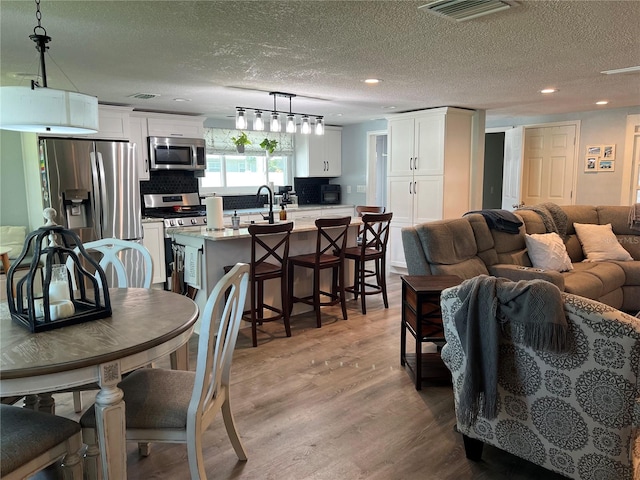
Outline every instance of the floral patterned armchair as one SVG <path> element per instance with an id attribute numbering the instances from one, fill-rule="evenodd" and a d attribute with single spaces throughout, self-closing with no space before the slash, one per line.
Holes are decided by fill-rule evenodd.
<path id="1" fill-rule="evenodd" d="M 515 343 L 504 335 L 499 341 L 497 417 L 493 419 L 483 418 L 481 413 L 471 425 L 463 426 L 459 412 L 460 394 L 465 372 L 466 359 L 454 321 L 454 315 L 463 302 L 458 296 L 459 286 L 444 290 L 441 299 L 443 324 L 447 342 L 442 351 L 442 359 L 452 373 L 458 429 L 463 435 L 467 457 L 479 461 L 484 443 L 489 444 L 570 478 L 584 480 L 640 480 L 640 406 L 638 374 L 640 367 L 640 320 L 601 303 L 571 294 L 562 294 L 568 327 L 568 351 L 561 353 L 541 352 Z"/>

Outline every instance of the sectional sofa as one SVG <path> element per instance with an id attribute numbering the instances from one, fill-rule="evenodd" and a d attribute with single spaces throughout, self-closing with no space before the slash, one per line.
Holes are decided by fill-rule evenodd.
<path id="1" fill-rule="evenodd" d="M 457 275 L 464 280 L 482 274 L 506 277 L 515 280 L 541 278 L 552 282 L 565 292 L 589 298 L 627 312 L 637 313 L 640 309 L 640 231 L 631 228 L 629 222 L 630 206 L 602 206 L 572 205 L 559 207 L 566 216 L 566 232 L 561 232 L 568 256 L 571 262 L 571 270 L 562 271 L 546 268 L 536 268 L 529 257 L 525 238 L 526 234 L 542 234 L 549 233 L 548 221 L 535 208 L 518 210 L 514 213 L 523 223 L 515 234 L 490 228 L 485 216 L 479 213 L 468 214 L 460 218 L 442 220 L 403 228 L 402 233 L 403 246 L 409 275 Z M 574 223 L 596 225 L 610 225 L 619 245 L 630 254 L 630 260 L 585 261 L 585 252 L 574 227 Z"/>

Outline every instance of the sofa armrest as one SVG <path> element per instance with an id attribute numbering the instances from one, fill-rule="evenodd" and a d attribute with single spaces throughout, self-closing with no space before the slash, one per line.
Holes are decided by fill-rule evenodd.
<path id="1" fill-rule="evenodd" d="M 545 280 L 554 284 L 562 291 L 564 291 L 564 277 L 560 272 L 519 265 L 505 264 L 498 264 L 487 267 L 492 276 L 508 278 L 513 281 L 539 279 Z"/>
<path id="2" fill-rule="evenodd" d="M 408 271 L 409 275 L 429 275 L 432 273 L 424 251 L 423 246 L 419 238 L 415 227 L 411 226 L 412 227 L 403 227 L 401 230 L 401 237 Z"/>

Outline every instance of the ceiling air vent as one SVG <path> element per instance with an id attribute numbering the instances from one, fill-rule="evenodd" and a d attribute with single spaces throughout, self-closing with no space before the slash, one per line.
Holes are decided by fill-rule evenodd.
<path id="1" fill-rule="evenodd" d="M 138 99 L 147 100 L 155 98 L 161 95 L 156 94 L 146 93 L 145 93 L 137 93 L 135 94 L 127 96 L 130 98 L 134 98 Z"/>
<path id="2" fill-rule="evenodd" d="M 458 21 L 464 21 L 504 10 L 517 5 L 516 1 L 504 0 L 435 0 L 417 8 Z"/>

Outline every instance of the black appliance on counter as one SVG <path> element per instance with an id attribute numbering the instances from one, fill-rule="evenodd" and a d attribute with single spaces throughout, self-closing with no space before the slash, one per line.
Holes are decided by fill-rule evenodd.
<path id="1" fill-rule="evenodd" d="M 288 185 L 286 186 L 279 186 L 276 195 L 281 195 L 281 199 L 280 204 L 290 204 L 292 203 L 291 196 L 292 186 Z"/>
<path id="2" fill-rule="evenodd" d="M 320 186 L 320 204 L 341 204 L 341 186 L 334 184 L 326 184 Z"/>

